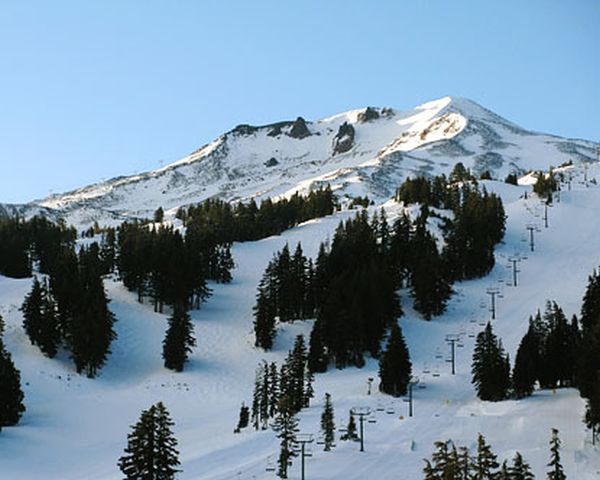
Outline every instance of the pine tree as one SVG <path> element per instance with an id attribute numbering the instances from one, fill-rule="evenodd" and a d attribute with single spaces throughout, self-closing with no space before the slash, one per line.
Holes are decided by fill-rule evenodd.
<path id="1" fill-rule="evenodd" d="M 142 412 L 140 419 L 132 428 L 132 432 L 128 436 L 128 444 L 125 450 L 125 454 L 119 459 L 118 466 L 128 480 L 170 480 L 175 478 L 175 474 L 179 471 L 175 468 L 180 464 L 178 457 L 178 453 L 176 449 L 177 441 L 173 435 L 171 428 L 174 424 L 170 418 L 168 412 L 163 404 L 159 402 Z"/>
<path id="2" fill-rule="evenodd" d="M 357 429 L 356 424 L 354 417 L 350 411 L 349 414 L 349 418 L 345 433 L 340 437 L 340 440 L 345 441 L 357 441 L 359 438 L 357 433 Z"/>
<path id="3" fill-rule="evenodd" d="M 477 452 L 473 459 L 473 473 L 472 480 L 488 480 L 493 478 L 496 473 L 495 470 L 499 466 L 496 455 L 492 452 L 491 448 L 485 441 L 483 435 L 479 434 L 477 441 Z"/>
<path id="4" fill-rule="evenodd" d="M 560 462 L 560 450 L 561 442 L 558 436 L 558 430 L 553 428 L 552 431 L 552 437 L 550 442 L 551 448 L 551 457 L 550 462 L 546 465 L 551 468 L 547 473 L 548 480 L 566 480 L 566 476 L 564 472 L 563 468 Z"/>
<path id="5" fill-rule="evenodd" d="M 178 305 L 173 312 L 173 316 L 169 318 L 169 324 L 163 344 L 163 357 L 165 367 L 181 373 L 187 360 L 188 355 L 196 344 L 196 341 L 193 335 L 193 325 L 190 316 L 182 306 Z"/>
<path id="6" fill-rule="evenodd" d="M 268 373 L 268 390 L 269 394 L 268 401 L 268 415 L 271 419 L 276 415 L 278 402 L 279 402 L 280 392 L 279 375 L 276 363 L 272 362 L 269 366 Z"/>
<path id="7" fill-rule="evenodd" d="M 506 398 L 510 384 L 510 368 L 507 357 L 504 352 L 501 341 L 493 334 L 491 325 L 489 321 L 484 331 L 479 333 L 477 337 L 473 356 L 472 371 L 472 382 L 476 388 L 478 397 L 483 400 L 494 401 L 499 401 Z"/>
<path id="8" fill-rule="evenodd" d="M 324 439 L 324 451 L 330 451 L 332 447 L 335 440 L 335 433 L 334 410 L 330 394 L 326 392 L 325 397 L 325 402 L 323 411 L 321 417 L 321 430 L 323 431 Z"/>
<path id="9" fill-rule="evenodd" d="M 536 379 L 536 344 L 533 338 L 533 333 L 529 330 L 522 339 L 518 348 L 512 375 L 512 388 L 514 396 L 518 399 L 529 396 L 533 393 Z"/>
<path id="10" fill-rule="evenodd" d="M 259 285 L 254 313 L 255 318 L 254 322 L 255 342 L 255 346 L 268 350 L 272 348 L 274 339 L 276 334 L 275 325 L 275 317 L 276 313 L 274 301 L 269 291 L 268 278 L 266 273 Z"/>
<path id="11" fill-rule="evenodd" d="M 249 423 L 250 413 L 249 408 L 243 403 L 242 403 L 239 414 L 239 418 L 237 426 L 235 430 L 234 429 L 234 433 L 239 433 L 242 429 L 247 427 Z"/>
<path id="12" fill-rule="evenodd" d="M 42 322 L 43 322 L 41 309 L 42 309 L 42 287 L 37 277 L 34 278 L 30 292 L 27 294 L 21 307 L 21 310 L 23 314 L 23 327 L 32 344 L 34 345 L 38 345 L 41 336 Z"/>
<path id="13" fill-rule="evenodd" d="M 458 455 L 455 445 L 450 441 L 437 441 L 434 445 L 436 449 L 432 455 L 431 461 L 425 458 L 426 465 L 424 469 L 425 476 L 425 480 L 458 480 L 460 477 L 460 469 L 458 461 Z"/>
<path id="14" fill-rule="evenodd" d="M 381 381 L 379 388 L 383 392 L 395 396 L 400 396 L 406 394 L 412 371 L 412 366 L 410 361 L 409 354 L 402 332 L 397 323 L 392 325 L 387 347 L 381 357 L 379 364 L 379 373 Z"/>
<path id="15" fill-rule="evenodd" d="M 327 354 L 323 334 L 323 322 L 318 320 L 313 325 L 310 336 L 309 344 L 308 365 L 310 371 L 316 373 L 321 373 L 327 371 L 328 361 Z"/>
<path id="16" fill-rule="evenodd" d="M 445 310 L 447 302 L 452 293 L 451 285 L 444 270 L 443 261 L 439 253 L 434 239 L 425 227 L 425 220 L 421 217 L 416 221 L 417 227 L 410 243 L 410 247 L 413 258 L 419 258 L 418 262 L 413 262 L 412 269 L 412 294 L 414 301 L 414 307 L 427 321 L 433 316 L 441 315 Z"/>
<path id="17" fill-rule="evenodd" d="M 113 329 L 115 318 L 108 308 L 108 301 L 101 276 L 101 264 L 98 255 L 98 246 L 95 242 L 88 248 L 82 248 L 80 252 L 77 279 L 78 284 L 77 291 L 70 292 L 78 297 L 67 310 L 72 312 L 66 327 L 66 341 L 78 373 L 85 371 L 89 378 L 95 377 L 99 368 L 103 366 L 110 352 L 110 345 L 116 334 Z"/>
<path id="18" fill-rule="evenodd" d="M 508 468 L 510 476 L 509 479 L 512 480 L 533 480 L 534 476 L 531 471 L 530 467 L 524 460 L 520 453 L 516 452 L 512 462 L 512 466 Z"/>
<path id="19" fill-rule="evenodd" d="M 13 363 L 10 353 L 6 351 L 3 344 L 1 334 L 0 337 L 0 431 L 3 426 L 12 426 L 18 423 L 25 409 L 23 401 L 24 395 L 21 388 L 20 373 Z"/>
<path id="20" fill-rule="evenodd" d="M 272 428 L 277 432 L 277 436 L 280 440 L 280 452 L 278 460 L 278 468 L 277 475 L 283 479 L 287 478 L 288 467 L 291 466 L 292 458 L 297 455 L 294 451 L 293 446 L 295 442 L 298 429 L 298 423 L 293 411 L 292 404 L 287 397 L 283 396 L 280 400 L 278 407 L 278 413 Z"/>
<path id="21" fill-rule="evenodd" d="M 304 402 L 303 407 L 310 407 L 310 401 L 314 396 L 314 390 L 313 386 L 314 378 L 314 374 L 308 368 L 308 363 L 306 366 L 305 381 L 304 398 Z"/>

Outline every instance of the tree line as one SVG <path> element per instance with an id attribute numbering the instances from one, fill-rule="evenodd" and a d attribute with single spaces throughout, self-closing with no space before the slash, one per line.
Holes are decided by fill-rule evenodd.
<path id="1" fill-rule="evenodd" d="M 63 248 L 73 246 L 77 236 L 76 230 L 68 227 L 61 221 L 54 223 L 41 216 L 36 216 L 28 220 L 18 217 L 0 218 L 0 265 L 0 274 L 12 278 L 26 278 L 31 277 L 34 265 L 41 273 L 49 273 L 52 268 L 59 252 Z"/>
<path id="2" fill-rule="evenodd" d="M 110 344 L 116 337 L 113 327 L 115 320 L 108 307 L 109 300 L 104 289 L 98 243 L 92 243 L 89 247 L 82 246 L 77 254 L 72 246 L 63 248 L 57 255 L 47 278 L 41 282 L 35 277 L 30 291 L 26 296 L 21 307 L 23 314 L 23 327 L 32 344 L 38 346 L 44 355 L 53 358 L 62 345 L 67 349 L 78 373 L 85 372 L 88 377 L 93 378 L 105 363 L 110 352 Z"/>
<path id="3" fill-rule="evenodd" d="M 322 242 L 315 262 L 306 258 L 299 243 L 292 256 L 287 245 L 270 261 L 259 284 L 254 311 L 255 345 L 265 349 L 272 348 L 278 322 L 286 322 L 306 318 L 316 318 L 310 337 L 309 365 L 312 372 L 324 372 L 331 363 L 340 368 L 350 365 L 363 366 L 365 351 L 374 357 L 379 357 L 383 335 L 402 313 L 397 292 L 402 287 L 409 287 L 415 309 L 427 319 L 443 313 L 452 292 L 452 282 L 485 275 L 494 265 L 493 248 L 504 236 L 505 217 L 501 199 L 467 183 L 457 188 L 442 178 L 407 180 L 398 193 L 404 202 L 424 201 L 419 216 L 413 221 L 403 212 L 390 227 L 383 209 L 369 218 L 365 209 L 337 226 L 331 245 Z M 440 252 L 436 240 L 427 227 L 429 217 L 434 215 L 429 206 L 444 206 L 446 201 L 453 204 L 453 217 L 442 220 L 446 247 Z M 431 194 L 420 195 L 421 188 L 427 191 L 439 190 L 440 200 L 433 200 Z"/>
<path id="4" fill-rule="evenodd" d="M 479 399 L 497 401 L 509 398 L 523 398 L 532 394 L 536 385 L 543 389 L 565 388 L 577 385 L 578 368 L 588 369 L 578 359 L 581 341 L 581 333 L 577 317 L 573 316 L 570 322 L 556 302 L 548 301 L 543 316 L 540 311 L 529 319 L 529 326 L 518 347 L 511 375 L 509 358 L 503 347 L 501 340 L 494 334 L 490 322 L 477 337 L 473 357 L 472 370 L 473 380 Z"/>
<path id="5" fill-rule="evenodd" d="M 16 425 L 18 423 L 26 409 L 24 403 L 24 394 L 21 387 L 21 382 L 20 371 L 16 368 L 11 355 L 5 347 L 3 337 L 5 325 L 2 316 L 0 316 L 0 432 L 3 427 Z"/>
<path id="6" fill-rule="evenodd" d="M 325 187 L 314 190 L 305 196 L 295 193 L 288 199 L 284 198 L 274 201 L 269 198 L 261 201 L 259 207 L 253 198 L 247 203 L 241 202 L 233 204 L 217 199 L 210 199 L 198 205 L 180 208 L 176 214 L 176 218 L 182 220 L 185 226 L 209 231 L 216 239 L 217 243 L 227 243 L 258 240 L 273 235 L 279 234 L 285 230 L 310 219 L 317 218 L 332 214 L 338 206 L 336 199 L 329 185 Z"/>
<path id="7" fill-rule="evenodd" d="M 456 446 L 451 440 L 435 442 L 435 450 L 430 459 L 425 459 L 424 480 L 531 480 L 535 478 L 531 468 L 519 452 L 516 452 L 510 464 L 505 460 L 500 464 L 497 456 L 481 434 L 479 434 L 477 440 L 477 448 L 473 455 L 466 446 Z M 567 480 L 560 458 L 560 449 L 561 443 L 558 430 L 552 428 L 552 434 L 550 442 L 550 459 L 547 465 L 548 469 L 546 479 L 551 480 Z"/>

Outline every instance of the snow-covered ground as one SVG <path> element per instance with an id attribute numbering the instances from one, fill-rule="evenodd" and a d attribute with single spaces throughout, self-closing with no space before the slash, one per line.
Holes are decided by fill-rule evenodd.
<path id="1" fill-rule="evenodd" d="M 241 401 L 250 401 L 256 366 L 261 359 L 282 361 L 298 332 L 308 335 L 312 321 L 280 326 L 274 351 L 266 353 L 253 348 L 252 313 L 257 284 L 268 261 L 287 241 L 292 247 L 300 240 L 306 254 L 315 256 L 320 242 L 331 236 L 339 221 L 354 214 L 348 211 L 305 223 L 276 237 L 234 245 L 233 252 L 237 266 L 231 285 L 212 285 L 215 294 L 193 316 L 198 344 L 184 373 L 172 373 L 162 367 L 161 344 L 166 326 L 166 316 L 154 313 L 149 305 L 142 305 L 116 281 L 106 281 L 118 334 L 107 365 L 93 381 L 76 374 L 68 358 L 47 359 L 26 339 L 19 307 L 31 281 L 0 278 L 0 311 L 7 323 L 5 342 L 22 374 L 27 410 L 20 424 L 0 432 L 0 478 L 14 480 L 98 480 L 122 478 L 116 464 L 125 447 L 130 425 L 137 421 L 141 410 L 160 400 L 167 405 L 175 424 L 183 470 L 180 479 L 273 479 L 275 474 L 264 469 L 277 458 L 278 443 L 272 431 L 233 433 Z M 562 191 L 561 201 L 549 209 L 549 228 L 544 228 L 539 199 L 521 196 L 532 187 L 485 181 L 487 188 L 503 196 L 508 217 L 505 241 L 497 250 L 497 265 L 488 277 L 458 284 L 446 314 L 427 323 L 413 312 L 406 292 L 401 296 L 406 314 L 399 320 L 410 348 L 414 372 L 426 388 L 415 388 L 414 416 L 408 419 L 406 402 L 374 392 L 367 396 L 367 378 L 377 378 L 377 361 L 369 360 L 363 369 L 332 370 L 316 377 L 316 401 L 299 415 L 301 432 L 317 434 L 324 392 L 332 393 L 337 427 L 345 426 L 351 406 L 371 406 L 378 422 L 366 424 L 366 452 L 360 453 L 358 444 L 338 441 L 335 450 L 326 453 L 313 444 L 313 456 L 307 460 L 307 479 L 421 479 L 424 458 L 430 456 L 435 440 L 448 439 L 473 448 L 477 433 L 482 432 L 501 459 L 511 458 L 517 449 L 532 466 L 538 479 L 545 476 L 551 427 L 558 428 L 563 442 L 562 458 L 569 480 L 597 479 L 600 474 L 600 457 L 581 421 L 585 407 L 576 390 L 538 391 L 529 399 L 491 403 L 478 401 L 470 382 L 470 364 L 475 335 L 489 318 L 487 287 L 502 288 L 494 328 L 513 358 L 529 317 L 549 299 L 558 301 L 568 316 L 578 312 L 589 273 L 600 264 L 600 187 L 582 185 L 583 168 L 575 168 L 572 191 Z M 457 373 L 452 377 L 448 363 L 449 347 L 443 340 L 448 333 L 462 334 L 465 347 L 457 349 Z M 519 287 L 507 286 L 512 278 L 506 259 L 517 252 L 528 257 L 520 263 Z M 537 223 L 541 230 L 535 233 L 535 252 L 529 252 L 527 224 Z M 391 201 L 384 204 L 391 218 L 401 209 Z M 590 166 L 588 177 L 600 179 L 600 165 Z M 290 478 L 300 478 L 298 458 L 290 470 Z"/>
<path id="2" fill-rule="evenodd" d="M 161 205 L 169 218 L 180 207 L 215 197 L 228 201 L 255 199 L 303 193 L 327 183 L 341 196 L 367 196 L 379 202 L 393 195 L 395 188 L 408 176 L 449 173 L 459 161 L 477 174 L 488 170 L 494 179 L 503 179 L 510 173 L 523 174 L 530 170 L 548 169 L 569 160 L 577 162 L 596 160 L 596 144 L 587 140 L 568 139 L 526 130 L 467 99 L 454 97 L 445 97 L 418 106 L 411 110 L 377 109 L 379 117 L 366 121 L 359 119 L 366 109 L 357 109 L 320 120 L 305 122 L 312 135 L 301 138 L 290 137 L 291 123 L 258 127 L 244 126 L 233 129 L 181 160 L 158 170 L 117 178 L 21 205 L 0 205 L 0 216 L 5 212 L 27 216 L 40 212 L 51 216 L 64 218 L 69 222 L 85 229 L 95 222 L 116 224 L 131 218 L 151 218 L 154 211 Z M 355 131 L 354 141 L 350 149 L 342 153 L 334 151 L 335 138 L 343 122 L 349 123 Z"/>

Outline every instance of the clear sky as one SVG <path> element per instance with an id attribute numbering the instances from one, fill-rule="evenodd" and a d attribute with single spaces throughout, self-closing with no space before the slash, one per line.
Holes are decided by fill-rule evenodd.
<path id="1" fill-rule="evenodd" d="M 369 105 L 407 109 L 422 102 L 448 95 L 468 97 L 524 127 L 565 136 L 600 140 L 600 0 L 471 0 L 297 0 L 293 1 L 111 0 L 0 0 L 0 202 L 22 202 L 115 176 L 153 169 L 179 159 L 239 123 L 262 124 L 302 116 L 311 120 Z"/>

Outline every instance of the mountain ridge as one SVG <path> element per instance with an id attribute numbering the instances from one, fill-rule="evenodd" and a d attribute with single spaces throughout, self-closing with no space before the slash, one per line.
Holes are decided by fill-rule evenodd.
<path id="1" fill-rule="evenodd" d="M 30 216 L 37 213 L 64 218 L 70 223 L 83 226 L 93 223 L 116 223 L 128 219 L 149 217 L 160 205 L 171 215 L 180 207 L 216 197 L 229 201 L 243 201 L 255 198 L 288 196 L 296 192 L 303 193 L 329 183 L 342 199 L 365 195 L 380 199 L 389 197 L 400 182 L 408 176 L 448 173 L 459 160 L 478 174 L 488 169 L 494 178 L 502 179 L 509 173 L 521 174 L 534 169 L 545 169 L 572 160 L 582 162 L 594 160 L 594 143 L 586 140 L 570 139 L 524 129 L 473 101 L 459 97 L 443 97 L 403 111 L 385 107 L 369 107 L 352 110 L 314 121 L 307 121 L 300 117 L 259 126 L 240 124 L 181 159 L 161 168 L 134 175 L 118 177 L 19 205 L 0 204 L 0 215 L 15 214 Z"/>

